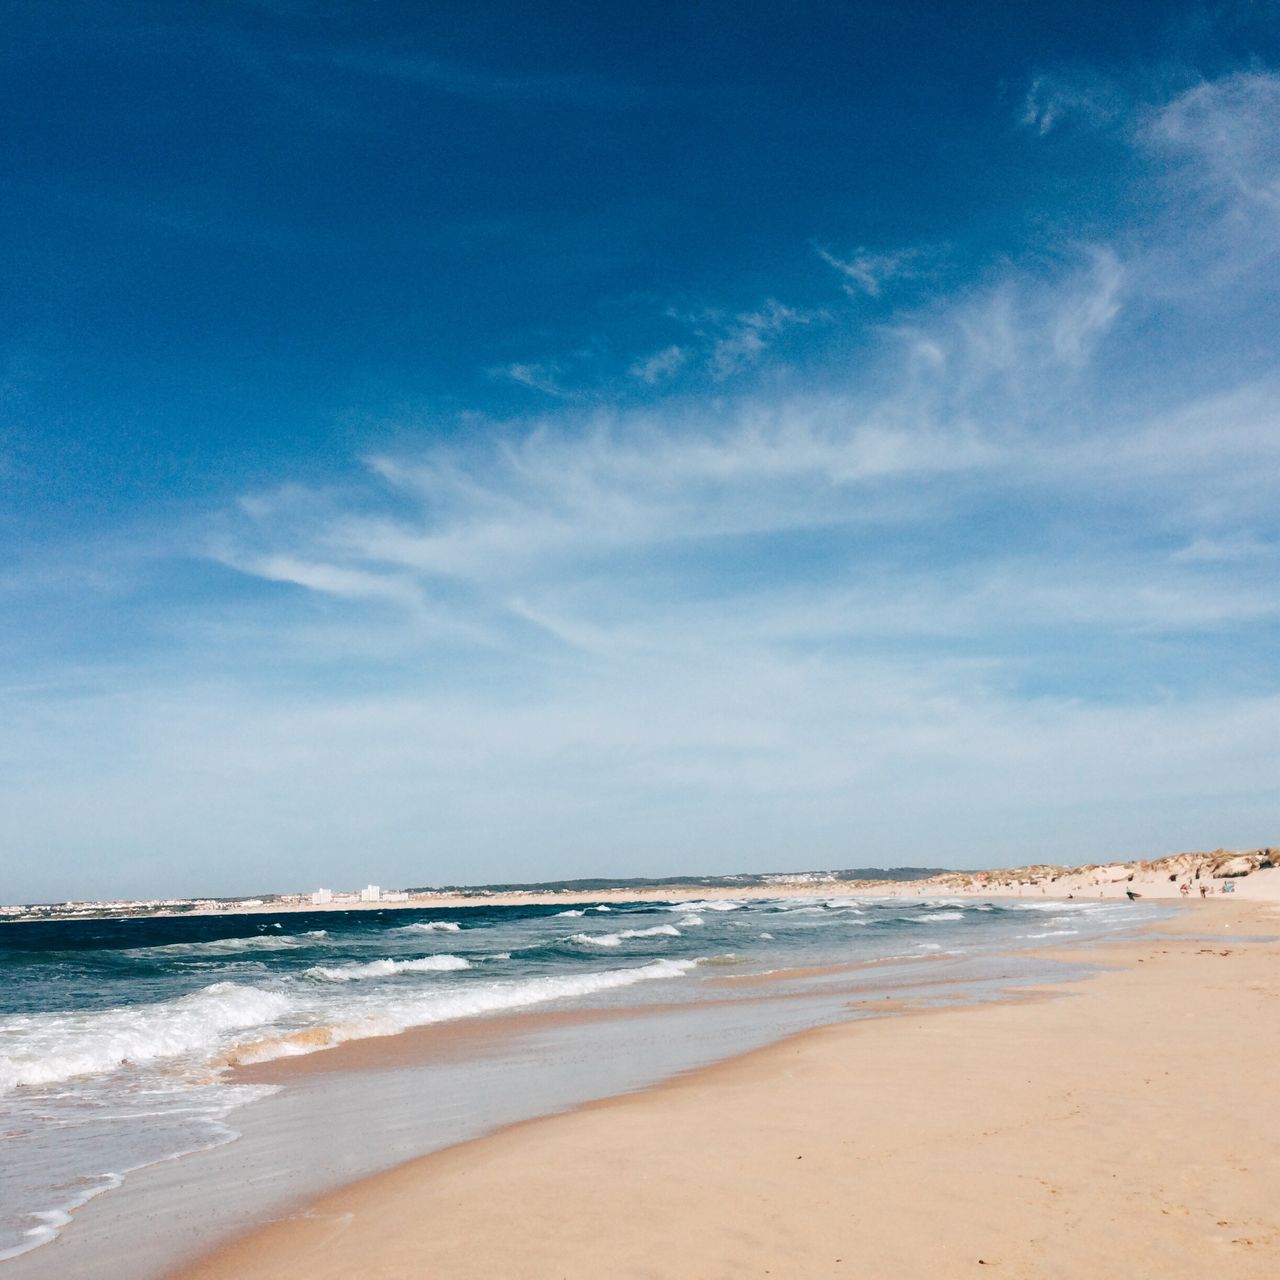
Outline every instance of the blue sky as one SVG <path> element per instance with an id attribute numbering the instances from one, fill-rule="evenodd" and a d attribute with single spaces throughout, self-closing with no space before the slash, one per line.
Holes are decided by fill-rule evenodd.
<path id="1" fill-rule="evenodd" d="M 391 884 L 907 863 L 965 865 L 1098 859 L 1280 840 L 1280 360 L 1280 23 L 1265 5 L 981 5 L 963 16 L 945 5 L 436 6 L 289 2 L 38 4 L 4 3 L 0 191 L 0 899 L 281 889 L 372 879 Z"/>

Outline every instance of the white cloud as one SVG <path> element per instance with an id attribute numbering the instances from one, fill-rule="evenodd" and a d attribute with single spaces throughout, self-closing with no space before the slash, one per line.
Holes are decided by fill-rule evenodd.
<path id="1" fill-rule="evenodd" d="M 1120 295 L 1125 274 L 1115 254 L 1105 249 L 1094 251 L 1091 269 L 1081 278 L 1075 291 L 1064 298 L 1058 306 L 1052 329 L 1052 346 L 1059 358 L 1068 363 L 1080 365 L 1086 359 L 1095 342 L 1105 333 L 1120 311 Z"/>
<path id="2" fill-rule="evenodd" d="M 1267 332 L 1280 275 L 1270 251 L 1269 79 L 1200 86 L 1150 116 L 1136 135 L 1136 168 L 1174 156 L 1197 180 L 1132 199 L 1139 220 L 1087 245 L 1054 242 L 861 338 L 855 360 L 790 380 L 778 375 L 603 411 L 562 397 L 555 365 L 512 365 L 505 374 L 558 398 L 541 413 L 441 442 L 371 455 L 345 485 L 288 484 L 247 497 L 208 532 L 209 555 L 255 580 L 254 608 L 230 600 L 163 616 L 176 638 L 170 661 L 77 672 L 73 692 L 21 695 L 0 730 L 0 790 L 13 846 L 139 848 L 153 877 L 177 843 L 228 867 L 224 890 L 241 889 L 269 852 L 294 871 L 277 888 L 342 871 L 355 848 L 378 860 L 365 873 L 384 882 L 883 861 L 977 862 L 1162 851 L 1186 845 L 1275 841 L 1278 689 L 1265 641 L 1280 621 L 1275 494 L 1280 477 L 1280 373 Z M 714 379 L 783 363 L 775 349 L 817 318 L 773 301 L 751 311 L 690 317 L 692 338 L 633 362 L 631 379 L 646 386 L 705 361 Z M 879 289 L 894 273 L 870 264 L 867 278 Z"/>
<path id="3" fill-rule="evenodd" d="M 1261 541 L 1248 534 L 1239 534 L 1222 537 L 1196 537 L 1172 554 L 1175 561 L 1209 564 L 1258 560 L 1280 556 L 1280 545 Z"/>
<path id="4" fill-rule="evenodd" d="M 771 299 L 758 309 L 736 315 L 712 344 L 707 364 L 713 378 L 723 380 L 759 361 L 772 341 L 787 328 L 812 322 L 812 316 Z"/>
<path id="5" fill-rule="evenodd" d="M 379 600 L 417 608 L 422 602 L 421 593 L 412 582 L 397 577 L 329 564 L 306 561 L 289 555 L 276 554 L 247 559 L 239 563 L 228 561 L 228 566 L 274 582 L 296 585 L 318 593 L 351 600 Z"/>
<path id="6" fill-rule="evenodd" d="M 561 398 L 568 394 L 559 381 L 559 370 L 553 366 L 535 363 L 513 363 L 497 371 L 501 375 L 524 386 L 552 397 Z"/>
<path id="7" fill-rule="evenodd" d="M 1069 73 L 1042 73 L 1034 78 L 1023 101 L 1019 120 L 1022 125 L 1043 137 L 1069 120 L 1078 120 L 1090 127 L 1098 127 L 1116 119 L 1123 111 L 1123 101 L 1117 87 L 1098 77 L 1079 72 Z"/>
<path id="8" fill-rule="evenodd" d="M 1280 213 L 1280 137 L 1274 123 L 1280 116 L 1280 77 L 1270 73 L 1254 72 L 1234 74 L 1218 81 L 1201 83 L 1148 114 L 1144 135 L 1147 141 L 1193 157 L 1196 170 L 1180 174 L 1222 188 L 1232 199 L 1262 206 L 1272 214 Z"/>
<path id="9" fill-rule="evenodd" d="M 863 294 L 875 298 L 880 297 L 886 284 L 892 280 L 916 274 L 922 257 L 921 250 L 909 249 L 887 252 L 874 252 L 860 247 L 850 258 L 842 258 L 818 245 L 816 251 L 823 261 L 837 270 L 843 276 L 845 290 L 852 295 Z"/>
<path id="10" fill-rule="evenodd" d="M 688 353 L 683 347 L 673 344 L 636 361 L 630 366 L 629 375 L 651 386 L 669 379 L 685 365 L 689 358 Z"/>

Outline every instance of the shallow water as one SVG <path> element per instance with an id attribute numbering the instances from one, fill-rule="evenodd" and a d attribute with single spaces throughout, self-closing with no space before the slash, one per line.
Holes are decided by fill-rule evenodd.
<path id="1" fill-rule="evenodd" d="M 76 1275 L 69 1245 L 85 1223 L 127 1218 L 130 1185 L 160 1187 L 175 1178 L 161 1162 L 181 1153 L 207 1152 L 180 1162 L 209 1189 L 232 1169 L 223 1217 L 208 1207 L 200 1230 L 237 1225 L 245 1214 L 245 1177 L 275 1197 L 309 1193 L 510 1121 L 645 1084 L 674 1072 L 847 1014 L 849 975 L 816 976 L 788 987 L 805 998 L 761 1004 L 759 985 L 716 980 L 780 970 L 887 960 L 853 982 L 865 991 L 902 986 L 924 997 L 945 971 L 972 996 L 1040 974 L 1044 966 L 995 958 L 1014 950 L 1094 938 L 1158 918 L 1158 908 L 1122 903 L 931 901 L 833 897 L 742 902 L 719 900 L 584 907 L 539 906 L 8 925 L 0 931 L 0 1119 L 8 1156 L 0 1180 L 0 1250 L 14 1257 L 54 1238 L 72 1208 L 104 1190 L 113 1193 L 77 1213 L 77 1226 L 55 1249 L 60 1275 Z M 535 1046 L 479 1055 L 488 1066 L 429 1063 L 358 1078 L 326 1075 L 272 1098 L 267 1087 L 228 1083 L 221 1064 L 314 1052 L 321 1046 L 437 1023 L 529 1010 L 635 1006 L 662 1004 L 660 1014 L 538 1033 Z M 360 1125 L 328 1123 L 326 1157 L 318 1160 L 313 1137 L 321 1115 L 365 1118 Z M 39 1251 L 3 1269 L 39 1275 Z M 508 1073 L 513 1052 L 523 1065 L 517 1077 Z M 176 1236 L 158 1249 L 171 1262 Z"/>

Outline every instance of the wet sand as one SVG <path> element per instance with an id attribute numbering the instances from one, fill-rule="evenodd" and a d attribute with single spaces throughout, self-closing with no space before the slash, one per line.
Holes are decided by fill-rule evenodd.
<path id="1" fill-rule="evenodd" d="M 1069 951 L 1112 967 L 1096 977 L 1044 990 L 1043 998 L 929 1011 L 821 1028 L 646 1091 L 514 1127 L 412 1162 L 324 1197 L 297 1215 L 252 1232 L 180 1273 L 184 1280 L 335 1280 L 339 1277 L 659 1277 L 820 1276 L 1267 1277 L 1280 1273 L 1280 1100 L 1272 1085 L 1280 1046 L 1280 941 L 1240 941 L 1245 935 L 1280 934 L 1280 908 L 1221 899 L 1192 905 L 1176 924 L 1136 942 Z"/>

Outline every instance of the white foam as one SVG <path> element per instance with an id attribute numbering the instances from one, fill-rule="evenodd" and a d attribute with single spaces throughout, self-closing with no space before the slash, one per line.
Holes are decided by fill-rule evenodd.
<path id="1" fill-rule="evenodd" d="M 617 933 L 601 934 L 574 934 L 571 939 L 576 942 L 605 947 L 618 947 L 624 940 L 662 936 L 680 936 L 680 930 L 672 925 L 660 925 L 645 929 L 624 930 Z"/>
<path id="2" fill-rule="evenodd" d="M 719 911 L 726 912 L 739 910 L 743 908 L 745 904 L 739 901 L 724 899 L 713 899 L 709 900 L 687 901 L 668 906 L 666 910 L 677 911 Z"/>
<path id="3" fill-rule="evenodd" d="M 252 986 L 223 981 L 170 1001 L 75 1014 L 37 1014 L 7 1018 L 0 1025 L 0 1094 L 22 1086 L 36 1086 L 113 1071 L 127 1063 L 133 1065 L 214 1051 L 228 1032 L 261 1026 L 289 1011 L 290 1001 L 282 995 Z"/>
<path id="4" fill-rule="evenodd" d="M 345 982 L 393 976 L 404 973 L 450 971 L 469 969 L 472 963 L 465 958 L 448 954 L 441 954 L 406 960 L 382 959 L 370 962 L 332 967 L 316 966 L 306 970 L 306 976 L 329 982 Z"/>
<path id="5" fill-rule="evenodd" d="M 963 918 L 963 911 L 941 911 L 915 917 L 915 919 L 924 922 L 942 922 L 959 920 Z"/>
<path id="6" fill-rule="evenodd" d="M 1004 909 L 1024 911 L 1058 911 L 1091 910 L 1091 904 L 1087 901 L 1043 900 L 1045 901 L 1018 901 L 1001 904 Z"/>
<path id="7" fill-rule="evenodd" d="M 451 921 L 416 922 L 399 928 L 393 932 L 457 932 L 461 930 L 461 924 Z"/>
<path id="8" fill-rule="evenodd" d="M 576 918 L 585 915 L 585 909 L 571 909 L 556 913 L 557 917 L 569 917 Z"/>
<path id="9" fill-rule="evenodd" d="M 306 1054 L 320 1048 L 350 1040 L 393 1034 L 411 1027 L 428 1025 L 540 1004 L 561 999 L 585 997 L 647 981 L 673 979 L 685 975 L 702 961 L 692 960 L 654 960 L 642 966 L 585 974 L 541 977 L 510 982 L 474 986 L 387 1002 L 377 1015 L 329 1028 L 326 1044 L 301 1043 L 288 1039 L 258 1044 L 240 1058 L 246 1062 Z"/>
<path id="10" fill-rule="evenodd" d="M 52 1241 L 72 1220 L 71 1211 L 81 1207 L 100 1194 L 117 1188 L 123 1184 L 123 1175 L 114 1171 L 98 1175 L 97 1182 L 71 1196 L 63 1206 L 55 1209 L 34 1211 L 27 1216 L 36 1220 L 37 1225 L 23 1232 L 23 1242 L 11 1248 L 0 1250 L 0 1262 L 12 1259 Z"/>
<path id="11" fill-rule="evenodd" d="M 129 949 L 121 953 L 130 957 L 143 958 L 165 956 L 214 956 L 255 951 L 271 951 L 286 950 L 308 945 L 302 938 L 315 935 L 294 936 L 258 935 L 258 936 L 218 939 L 201 942 L 179 943 Z"/>
<path id="12" fill-rule="evenodd" d="M 689 914 L 682 917 L 676 922 L 679 926 L 686 927 L 695 927 L 705 924 L 705 918 L 696 914 Z"/>

